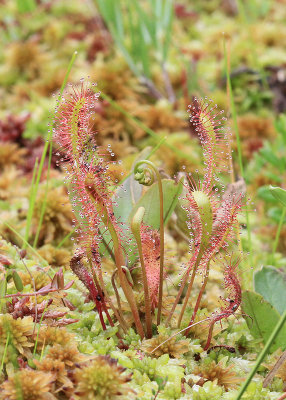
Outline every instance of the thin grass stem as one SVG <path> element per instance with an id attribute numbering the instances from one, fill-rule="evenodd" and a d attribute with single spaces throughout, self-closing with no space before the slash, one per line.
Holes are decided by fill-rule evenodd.
<path id="1" fill-rule="evenodd" d="M 159 325 L 161 320 L 162 303 L 163 293 L 163 288 L 164 266 L 164 198 L 162 181 L 158 170 L 152 162 L 148 160 L 142 160 L 137 162 L 134 168 L 135 178 L 136 179 L 136 175 L 138 172 L 141 177 L 139 180 L 139 183 L 147 184 L 144 183 L 145 175 L 144 171 L 139 170 L 142 164 L 146 164 L 151 168 L 157 179 L 158 185 L 159 194 L 160 210 L 160 270 L 159 287 L 158 302 L 157 325 Z M 150 172 L 150 169 L 147 170 Z"/>
<path id="2" fill-rule="evenodd" d="M 272 258 L 271 256 L 272 262 L 273 263 L 274 263 L 275 257 L 275 253 L 277 249 L 278 244 L 281 231 L 284 221 L 286 213 L 286 207 L 283 207 L 282 213 L 280 219 L 276 234 L 274 243 L 272 253 Z"/>
<path id="3" fill-rule="evenodd" d="M 267 354 L 271 345 L 275 339 L 279 332 L 283 326 L 286 320 L 286 308 L 283 314 L 280 318 L 276 326 L 272 332 L 265 345 L 265 346 L 259 355 L 252 370 L 247 377 L 245 381 L 241 387 L 235 400 L 240 400 L 242 397 L 251 381 L 260 365 Z"/>
<path id="4" fill-rule="evenodd" d="M 242 157 L 242 153 L 241 144 L 238 125 L 237 121 L 237 117 L 236 108 L 234 100 L 230 75 L 230 66 L 228 62 L 228 56 L 230 59 L 230 51 L 227 51 L 226 46 L 226 42 L 224 38 L 223 42 L 224 50 L 224 57 L 226 69 L 227 84 L 229 89 L 229 94 L 231 102 L 231 111 L 234 125 L 234 129 L 236 136 L 237 149 L 239 166 L 241 176 L 244 180 L 245 177 Z M 250 260 L 250 264 L 253 264 L 252 243 L 251 238 L 251 234 L 249 217 L 249 213 L 247 207 L 245 211 L 246 219 L 246 223 L 247 229 Z"/>
<path id="5" fill-rule="evenodd" d="M 8 345 L 10 336 L 10 332 L 8 332 L 6 341 L 4 350 L 1 362 L 0 372 L 2 373 L 5 360 L 5 359 L 7 352 Z"/>
<path id="6" fill-rule="evenodd" d="M 46 265 L 48 265 L 47 261 L 26 241 L 24 237 L 15 230 L 8 222 L 4 221 L 2 221 L 18 238 L 22 240 L 23 244 L 26 245 L 26 249 L 28 247 L 34 255 L 38 258 Z M 54 271 L 52 268 L 51 269 L 54 273 Z"/>
<path id="7" fill-rule="evenodd" d="M 33 352 L 33 355 L 35 355 L 37 347 L 39 335 L 40 330 L 42 321 L 44 317 L 44 315 L 46 311 L 46 306 L 45 308 L 42 315 L 39 323 L 39 327 L 38 329 L 36 338 Z"/>
<path id="8" fill-rule="evenodd" d="M 152 335 L 152 324 L 151 307 L 147 276 L 145 264 L 143 254 L 142 248 L 142 244 L 140 232 L 140 228 L 141 224 L 145 211 L 144 207 L 139 207 L 137 211 L 132 220 L 131 225 L 132 232 L 135 238 L 137 245 L 141 267 L 143 282 L 145 305 L 146 332 L 146 337 L 151 339 Z"/>
<path id="9" fill-rule="evenodd" d="M 33 214 L 35 202 L 43 169 L 45 158 L 50 145 L 49 165 L 48 168 L 49 170 L 51 160 L 52 148 L 52 139 L 53 131 L 52 127 L 51 127 L 43 150 L 39 166 L 36 180 L 35 187 L 33 191 L 33 200 L 31 206 L 29 205 L 29 212 L 28 216 L 30 216 L 27 222 L 25 241 L 28 243 L 31 220 Z M 57 103 L 56 110 L 58 109 L 63 93 L 65 87 L 71 70 L 74 63 L 77 55 L 77 51 L 75 51 L 71 59 L 62 85 L 60 91 L 59 97 Z M 42 214 L 44 214 L 41 209 L 42 220 L 40 217 L 40 222 L 42 223 L 43 218 Z M 49 186 L 46 184 L 46 190 L 45 195 Z M 45 209 L 45 200 L 42 207 Z M 40 232 L 41 226 L 39 227 L 37 232 Z M 24 242 L 24 248 L 26 248 L 26 244 Z"/>

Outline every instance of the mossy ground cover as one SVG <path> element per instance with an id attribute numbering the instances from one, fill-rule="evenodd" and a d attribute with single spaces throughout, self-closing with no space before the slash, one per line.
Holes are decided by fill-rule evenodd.
<path id="1" fill-rule="evenodd" d="M 143 399 L 236 400 L 241 386 L 285 310 L 286 237 L 285 212 L 286 80 L 285 75 L 286 3 L 282 0 L 153 1 L 4 1 L 0 2 L 1 49 L 0 61 L 0 297 L 0 398 L 7 400 L 60 399 Z M 285 323 L 243 395 L 242 399 L 286 399 Z M 218 113 L 225 137 L 216 125 L 208 125 L 214 113 Z M 159 190 L 161 181 L 164 194 L 163 208 Z M 164 246 L 163 275 L 161 271 L 162 242 Z M 211 104 L 218 107 L 208 113 Z M 191 103 L 191 117 L 186 112 Z"/>

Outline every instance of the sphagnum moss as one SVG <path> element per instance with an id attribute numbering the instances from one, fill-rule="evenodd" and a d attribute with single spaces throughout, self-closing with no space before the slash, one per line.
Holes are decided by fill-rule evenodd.
<path id="1" fill-rule="evenodd" d="M 77 383 L 76 392 L 79 397 L 77 398 L 83 398 L 87 400 L 109 400 L 122 399 L 129 393 L 133 391 L 127 384 L 131 379 L 132 374 L 124 374 L 125 368 L 117 364 L 117 361 L 107 356 L 97 356 L 91 363 L 76 371 L 75 375 L 75 379 Z"/>
<path id="2" fill-rule="evenodd" d="M 52 374 L 40 371 L 36 371 L 27 369 L 23 369 L 17 372 L 6 381 L 2 384 L 2 391 L 0 394 L 0 398 L 4 400 L 56 400 L 56 397 L 50 393 L 51 385 L 53 378 Z"/>

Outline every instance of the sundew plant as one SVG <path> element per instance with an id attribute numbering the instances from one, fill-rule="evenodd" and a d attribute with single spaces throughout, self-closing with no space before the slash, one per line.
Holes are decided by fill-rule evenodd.
<path id="1" fill-rule="evenodd" d="M 0 62 L 0 400 L 286 400 L 286 197 L 285 182 L 286 108 L 285 25 L 286 11 L 282 0 L 205 0 L 192 2 L 183 0 L 90 0 L 85 2 L 54 0 L 1 0 L 0 7 L 1 44 Z"/>
<path id="2" fill-rule="evenodd" d="M 153 337 L 153 325 L 168 324 L 175 318 L 179 329 L 190 299 L 195 278 L 201 280 L 201 285 L 185 335 L 188 334 L 196 318 L 207 283 L 210 269 L 214 263 L 222 263 L 224 272 L 224 283 L 229 295 L 220 311 L 209 316 L 210 332 L 205 348 L 209 348 L 214 323 L 228 317 L 237 311 L 241 302 L 241 289 L 238 277 L 238 259 L 236 246 L 237 226 L 237 217 L 243 205 L 243 194 L 235 192 L 225 193 L 224 186 L 219 183 L 218 174 L 229 171 L 231 163 L 229 132 L 224 126 L 225 119 L 211 101 L 195 99 L 194 104 L 189 106 L 190 120 L 202 144 L 205 168 L 202 179 L 195 180 L 190 172 L 185 174 L 184 190 L 185 194 L 179 197 L 185 214 L 185 222 L 189 231 L 189 259 L 181 281 L 179 290 L 172 307 L 165 317 L 161 317 L 165 294 L 162 284 L 166 278 L 166 272 L 164 266 L 164 193 L 161 176 L 155 165 L 149 160 L 138 161 L 134 168 L 134 178 L 142 185 L 150 186 L 156 181 L 158 186 L 159 198 L 160 230 L 155 229 L 144 222 L 145 207 L 141 206 L 134 212 L 129 226 L 124 225 L 115 212 L 116 206 L 116 197 L 109 170 L 110 164 L 114 164 L 106 158 L 107 149 L 102 149 L 97 144 L 97 135 L 90 128 L 90 115 L 99 96 L 90 85 L 83 83 L 78 88 L 74 87 L 65 95 L 61 105 L 56 112 L 55 127 L 55 137 L 65 155 L 64 165 L 69 193 L 78 226 L 78 247 L 71 261 L 71 269 L 87 288 L 99 314 L 103 329 L 107 330 L 103 315 L 104 313 L 112 327 L 116 321 L 124 332 L 133 325 L 127 321 L 121 306 L 122 299 L 117 294 L 115 304 L 107 291 L 103 276 L 104 270 L 101 261 L 100 245 L 104 239 L 105 231 L 110 235 L 110 247 L 113 252 L 116 293 L 121 288 L 128 305 L 136 331 L 142 339 Z M 137 292 L 132 281 L 132 275 L 129 268 L 128 246 L 133 240 L 137 241 L 133 250 L 139 259 L 134 262 L 140 270 L 144 295 L 142 307 L 143 315 L 139 310 L 136 298 Z M 178 318 L 174 315 L 185 289 L 186 291 Z"/>
<path id="3" fill-rule="evenodd" d="M 103 332 L 115 327 L 120 346 L 125 346 L 124 337 L 134 330 L 152 357 L 165 353 L 174 354 L 187 352 L 187 341 L 182 337 L 196 337 L 200 324 L 207 332 L 202 343 L 204 352 L 216 347 L 213 343 L 213 334 L 220 331 L 215 328 L 234 314 L 240 314 L 249 319 L 254 319 L 241 309 L 242 295 L 240 266 L 243 255 L 239 242 L 240 229 L 238 219 L 249 202 L 245 197 L 244 190 L 234 184 L 225 187 L 221 179 L 231 173 L 232 165 L 230 132 L 226 125 L 226 119 L 211 100 L 195 98 L 189 107 L 190 123 L 202 146 L 204 162 L 203 176 L 187 171 L 175 180 L 168 179 L 168 183 L 178 188 L 172 199 L 172 206 L 165 206 L 169 200 L 165 192 L 166 182 L 160 169 L 148 159 L 141 159 L 135 162 L 132 172 L 121 184 L 114 176 L 118 163 L 113 161 L 114 155 L 111 144 L 104 148 L 99 145 L 101 132 L 94 132 L 90 120 L 100 96 L 94 84 L 85 83 L 83 79 L 79 86 L 70 86 L 56 110 L 54 124 L 54 135 L 59 147 L 61 162 L 66 174 L 66 183 L 75 218 L 76 248 L 70 263 L 71 271 L 87 289 L 89 298 L 94 304 L 94 313 L 98 315 Z M 165 263 L 165 223 L 176 207 L 179 220 L 185 229 L 189 247 L 188 258 L 183 268 L 176 292 L 168 306 L 168 273 Z M 213 269 L 221 270 L 221 284 L 224 288 L 225 297 L 218 299 L 220 307 L 208 315 L 204 312 L 201 305 L 203 297 L 207 292 L 208 277 Z M 122 204 L 131 204 L 128 195 L 135 195 L 123 188 L 132 182 L 148 187 L 142 199 L 134 203 L 125 217 L 121 213 Z M 233 348 L 222 342 L 218 347 L 233 352 Z M 155 200 L 147 196 L 150 190 L 157 193 Z M 151 217 L 150 208 L 154 209 L 158 224 Z M 166 384 L 164 380 L 160 383 L 156 397 Z M 235 388 L 239 378 L 233 378 L 234 384 L 229 386 Z M 108 256 L 110 272 L 105 270 Z"/>

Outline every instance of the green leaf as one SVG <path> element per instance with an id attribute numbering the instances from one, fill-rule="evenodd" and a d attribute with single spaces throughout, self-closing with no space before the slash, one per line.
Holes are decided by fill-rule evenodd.
<path id="1" fill-rule="evenodd" d="M 266 343 L 277 323 L 280 318 L 278 311 L 268 302 L 259 294 L 251 291 L 245 291 L 242 295 L 242 307 L 243 311 L 246 315 L 244 317 L 246 320 L 250 332 L 254 338 L 261 339 Z M 286 325 L 284 325 L 274 341 L 271 347 L 270 351 L 272 352 L 280 347 L 284 351 L 286 347 Z"/>
<path id="2" fill-rule="evenodd" d="M 259 187 L 258 191 L 257 192 L 258 196 L 265 201 L 271 203 L 276 203 L 277 205 L 277 202 L 272 193 L 271 194 L 270 186 L 266 185 L 267 186 L 263 186 Z"/>
<path id="3" fill-rule="evenodd" d="M 114 213 L 116 218 L 120 219 L 120 222 L 127 223 L 129 219 L 130 214 L 133 208 L 140 198 L 142 193 L 143 186 L 138 183 L 134 178 L 134 176 L 132 173 L 123 183 L 123 184 L 116 189 L 115 196 L 116 205 L 114 208 Z"/>
<path id="4" fill-rule="evenodd" d="M 282 207 L 272 207 L 268 210 L 267 215 L 268 216 L 274 220 L 277 224 L 279 223 L 282 217 L 283 211 L 284 210 L 280 208 Z M 286 222 L 286 217 L 284 217 L 284 219 L 282 223 L 285 224 Z"/>
<path id="5" fill-rule="evenodd" d="M 188 227 L 187 223 L 189 220 L 186 209 L 184 208 L 188 206 L 188 201 L 186 200 L 186 196 L 188 191 L 186 187 L 183 187 L 182 194 L 175 208 L 175 212 L 177 217 L 177 221 L 176 223 L 181 232 L 184 233 L 188 238 L 190 234 L 190 230 Z"/>
<path id="6" fill-rule="evenodd" d="M 285 207 L 286 207 L 286 190 L 283 189 L 279 187 L 274 187 L 270 185 L 269 189 L 272 194 L 275 198 L 276 199 Z"/>
<path id="7" fill-rule="evenodd" d="M 145 224 L 151 226 L 155 229 L 159 229 L 160 225 L 160 213 L 159 204 L 160 206 L 158 184 L 156 181 L 145 193 L 140 199 L 134 207 L 128 221 L 131 221 L 136 212 L 139 207 L 145 207 L 145 214 L 143 220 Z M 166 224 L 175 208 L 183 188 L 183 183 L 181 180 L 177 185 L 173 180 L 169 179 L 163 179 L 162 182 L 163 187 L 164 205 L 164 222 Z"/>
<path id="8" fill-rule="evenodd" d="M 260 153 L 264 159 L 276 167 L 280 169 L 281 167 L 281 162 L 280 160 L 275 154 L 271 148 L 265 145 L 265 147 L 260 150 Z"/>
<path id="9" fill-rule="evenodd" d="M 130 214 L 131 214 L 133 208 L 140 198 L 144 187 L 137 181 L 135 180 L 133 172 L 117 187 L 114 193 L 114 197 L 116 204 L 114 208 L 114 213 L 116 218 L 120 220 L 120 222 L 124 223 L 128 223 Z M 151 150 L 150 146 L 141 151 L 139 155 L 135 160 L 132 166 L 131 171 L 133 171 L 136 163 L 141 160 L 148 159 L 150 155 Z"/>
<path id="10" fill-rule="evenodd" d="M 266 300 L 282 315 L 286 307 L 286 295 L 285 297 L 286 289 L 286 275 L 277 269 L 271 266 L 264 266 L 254 274 L 254 287 L 256 292 L 262 295 L 265 300 Z"/>

